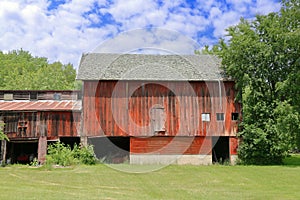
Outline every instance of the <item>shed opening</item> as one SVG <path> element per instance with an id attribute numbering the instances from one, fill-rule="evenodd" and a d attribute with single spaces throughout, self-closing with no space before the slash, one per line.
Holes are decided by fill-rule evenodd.
<path id="1" fill-rule="evenodd" d="M 16 164 L 16 163 L 21 164 L 29 164 L 35 159 L 33 158 L 37 158 L 38 154 L 38 140 L 22 140 L 18 141 L 11 141 L 7 143 L 7 153 L 6 157 L 7 159 L 7 163 Z"/>
<path id="2" fill-rule="evenodd" d="M 129 161 L 130 143 L 130 137 L 97 137 L 93 138 L 88 138 L 88 143 L 94 146 L 94 151 L 96 155 L 96 157 L 104 162 L 109 163 L 117 164 L 127 162 Z"/>
<path id="3" fill-rule="evenodd" d="M 217 163 L 224 164 L 224 162 L 229 161 L 229 137 L 222 136 L 220 137 L 212 137 L 212 147 L 213 145 L 212 153 L 212 161 L 213 163 Z"/>
<path id="4" fill-rule="evenodd" d="M 71 150 L 72 148 L 73 150 L 75 143 L 78 147 L 80 143 L 80 137 L 60 137 L 59 139 L 61 142 L 62 143 L 65 145 L 67 145 L 71 147 Z"/>

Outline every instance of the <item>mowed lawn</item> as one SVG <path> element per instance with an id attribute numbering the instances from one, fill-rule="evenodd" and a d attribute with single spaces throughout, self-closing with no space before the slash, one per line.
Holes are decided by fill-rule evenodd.
<path id="1" fill-rule="evenodd" d="M 128 173 L 119 171 L 111 168 L 103 164 L 99 164 L 94 166 L 77 166 L 69 168 L 59 168 L 48 170 L 45 168 L 35 168 L 17 165 L 4 167 L 0 168 L 0 199 L 140 199 L 144 200 L 149 199 L 300 199 L 300 156 L 289 158 L 287 162 L 291 165 L 275 166 L 223 166 L 219 165 L 205 166 L 182 166 L 170 165 L 154 172 L 142 173 Z M 125 167 L 135 167 L 133 166 L 124 166 Z"/>

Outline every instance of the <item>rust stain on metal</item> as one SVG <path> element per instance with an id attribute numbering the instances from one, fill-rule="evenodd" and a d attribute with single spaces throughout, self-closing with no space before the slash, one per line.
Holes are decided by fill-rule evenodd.
<path id="1" fill-rule="evenodd" d="M 81 109 L 81 101 L 60 101 L 50 100 L 46 100 L 44 101 L 0 101 L 0 111 L 72 111 L 72 110 L 76 111 L 80 111 Z"/>

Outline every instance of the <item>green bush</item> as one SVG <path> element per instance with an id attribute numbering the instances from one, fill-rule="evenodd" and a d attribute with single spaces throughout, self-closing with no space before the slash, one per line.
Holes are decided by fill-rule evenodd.
<path id="1" fill-rule="evenodd" d="M 93 146 L 92 145 L 84 146 L 79 146 L 75 145 L 73 151 L 74 157 L 79 160 L 80 163 L 82 164 L 91 165 L 96 164 L 97 159 L 96 158 L 94 152 Z"/>
<path id="2" fill-rule="evenodd" d="M 93 146 L 90 145 L 85 147 L 86 146 L 80 146 L 74 145 L 74 146 L 73 150 L 69 145 L 65 145 L 61 142 L 57 142 L 48 146 L 48 154 L 46 158 L 46 165 L 54 165 L 67 166 L 79 164 L 85 164 L 90 165 L 95 164 L 97 160 L 94 153 Z"/>

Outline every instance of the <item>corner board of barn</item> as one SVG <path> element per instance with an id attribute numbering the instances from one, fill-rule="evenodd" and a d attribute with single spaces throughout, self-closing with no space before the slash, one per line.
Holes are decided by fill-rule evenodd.
<path id="1" fill-rule="evenodd" d="M 78 72 L 77 79 L 83 81 L 83 91 L 0 91 L 0 120 L 5 122 L 4 132 L 9 136 L 10 142 L 2 141 L 1 152 L 1 158 L 12 163 L 25 163 L 30 161 L 34 155 L 43 164 L 47 150 L 47 145 L 58 140 L 71 145 L 75 143 L 92 144 L 97 158 L 105 158 L 105 162 L 116 163 L 128 162 L 132 164 L 166 164 L 170 163 L 185 164 L 210 164 L 216 162 L 223 162 L 227 160 L 234 163 L 237 157 L 238 139 L 236 135 L 238 127 L 238 123 L 241 119 L 241 104 L 235 101 L 235 82 L 225 76 L 220 67 L 220 60 L 216 57 L 208 55 L 161 55 L 88 53 L 82 55 Z"/>

